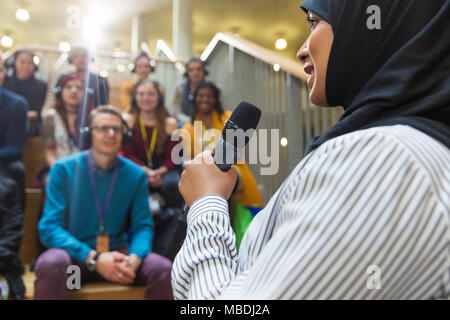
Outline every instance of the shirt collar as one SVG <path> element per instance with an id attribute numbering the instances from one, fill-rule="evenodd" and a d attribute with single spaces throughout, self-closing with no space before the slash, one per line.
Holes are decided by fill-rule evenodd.
<path id="1" fill-rule="evenodd" d="M 104 174 L 113 169 L 118 165 L 119 161 L 119 157 L 117 155 L 114 160 L 108 168 L 104 169 L 100 167 L 100 166 L 95 160 L 92 154 L 92 150 L 88 150 L 90 151 L 87 151 L 88 155 L 88 160 L 92 168 L 93 172 L 95 172 L 101 175 L 102 174 Z"/>

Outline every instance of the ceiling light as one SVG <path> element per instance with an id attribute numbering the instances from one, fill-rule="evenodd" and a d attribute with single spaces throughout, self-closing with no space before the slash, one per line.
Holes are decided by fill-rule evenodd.
<path id="1" fill-rule="evenodd" d="M 280 70 L 280 65 L 278 64 L 274 64 L 273 67 L 274 71 L 277 72 Z"/>
<path id="2" fill-rule="evenodd" d="M 10 36 L 6 35 L 1 38 L 1 45 L 8 48 L 13 46 L 13 40 Z"/>
<path id="3" fill-rule="evenodd" d="M 21 8 L 17 10 L 15 15 L 16 19 L 20 21 L 24 21 L 24 22 L 29 20 L 30 16 L 29 12 L 26 10 L 22 8 Z"/>
<path id="4" fill-rule="evenodd" d="M 118 64 L 116 67 L 116 70 L 119 72 L 125 72 L 126 70 L 126 66 L 122 64 Z"/>
<path id="5" fill-rule="evenodd" d="M 287 43 L 285 39 L 284 38 L 280 38 L 276 40 L 275 45 L 276 49 L 281 50 L 286 49 L 287 45 Z"/>
<path id="6" fill-rule="evenodd" d="M 63 41 L 59 43 L 59 50 L 63 52 L 69 52 L 71 48 L 71 45 L 67 42 Z"/>

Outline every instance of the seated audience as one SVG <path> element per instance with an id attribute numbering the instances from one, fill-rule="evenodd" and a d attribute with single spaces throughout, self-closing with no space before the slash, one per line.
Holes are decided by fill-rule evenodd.
<path id="1" fill-rule="evenodd" d="M 174 106 L 174 115 L 180 122 L 185 123 L 189 122 L 191 118 L 193 107 L 194 94 L 196 87 L 200 82 L 205 81 L 205 78 L 208 74 L 208 68 L 205 62 L 197 57 L 193 57 L 186 63 L 185 68 L 186 70 L 184 76 L 185 80 L 179 84 L 176 88 L 173 102 Z"/>
<path id="2" fill-rule="evenodd" d="M 177 213 L 181 213 L 181 210 L 166 210 L 170 208 L 181 209 L 183 200 L 178 190 L 178 183 L 180 179 L 180 172 L 171 159 L 172 150 L 178 141 L 171 141 L 171 134 L 177 127 L 176 118 L 170 117 L 164 105 L 163 97 L 158 83 L 145 79 L 137 84 L 135 97 L 132 106 L 132 113 L 136 116 L 132 129 L 133 135 L 130 143 L 123 148 L 123 155 L 141 166 L 146 174 L 149 189 L 153 199 L 157 193 L 162 196 L 161 205 L 164 210 L 158 210 L 158 205 L 152 212 L 155 216 L 156 223 L 155 228 L 156 233 L 154 247 L 155 251 L 164 255 L 170 243 L 176 224 Z M 167 221 L 169 213 L 174 215 Z"/>
<path id="3" fill-rule="evenodd" d="M 34 60 L 34 54 L 28 50 L 19 50 L 14 53 L 13 57 L 7 60 L 6 64 L 10 69 L 4 81 L 4 88 L 22 96 L 26 99 L 29 105 L 29 111 L 27 112 L 28 122 L 27 132 L 29 136 L 36 136 L 40 134 L 41 116 L 41 110 L 45 102 L 47 91 L 47 83 L 35 77 L 35 73 L 38 69 L 38 67 Z"/>
<path id="4" fill-rule="evenodd" d="M 2 87 L 4 78 L 4 70 L 3 65 L 0 60 L 0 169 L 12 178 L 18 185 L 18 191 L 22 208 L 24 208 L 25 196 L 25 174 L 24 167 L 22 163 L 22 158 L 26 137 L 26 123 L 28 107 L 27 101 L 22 97 Z"/>
<path id="5" fill-rule="evenodd" d="M 44 214 L 38 225 L 39 236 L 43 244 L 50 248 L 39 257 L 36 267 L 35 299 L 67 299 L 68 290 L 66 282 L 68 278 L 67 268 L 71 265 L 78 265 L 81 271 L 81 282 L 100 279 L 123 284 L 138 284 L 147 286 L 146 299 L 171 299 L 170 276 L 171 264 L 169 260 L 151 251 L 151 246 L 153 235 L 153 220 L 149 210 L 148 197 L 147 177 L 140 167 L 127 159 L 118 156 L 118 152 L 131 136 L 117 108 L 109 106 L 101 106 L 91 112 L 88 121 L 88 127 L 84 128 L 83 138 L 92 145 L 91 149 L 57 160 L 51 168 Z M 130 230 L 130 241 L 126 240 Z"/>
<path id="6" fill-rule="evenodd" d="M 141 52 L 136 58 L 134 62 L 134 67 L 131 72 L 137 76 L 137 81 L 130 81 L 125 83 L 122 88 L 121 99 L 121 111 L 128 112 L 131 108 L 131 100 L 135 93 L 137 83 L 143 80 L 148 78 L 154 71 L 153 61 L 150 58 L 145 52 Z"/>

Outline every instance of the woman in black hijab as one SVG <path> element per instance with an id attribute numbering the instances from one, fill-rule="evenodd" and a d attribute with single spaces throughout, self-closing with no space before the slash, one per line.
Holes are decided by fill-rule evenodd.
<path id="1" fill-rule="evenodd" d="M 339 123 L 322 136 L 312 140 L 306 149 L 307 154 L 331 138 L 359 129 L 385 125 L 404 124 L 411 126 L 429 135 L 450 147 L 450 42 L 449 1 L 432 1 L 384 0 L 378 1 L 342 0 L 306 0 L 301 6 L 304 11 L 317 17 L 330 25 L 334 36 L 326 71 L 326 103 L 331 106 L 343 106 L 345 111 Z M 378 19 L 379 29 L 371 25 L 372 19 Z M 299 59 L 303 61 L 307 58 L 299 50 Z M 376 8 L 369 8 L 376 3 Z"/>
<path id="2" fill-rule="evenodd" d="M 297 55 L 310 77 L 307 82 L 312 102 L 323 107 L 343 105 L 345 111 L 340 121 L 323 135 L 314 139 L 307 147 L 305 158 L 300 162 L 262 211 L 255 217 L 244 236 L 237 256 L 225 201 L 231 193 L 235 180 L 232 170 L 222 173 L 214 164 L 210 153 L 204 152 L 187 165 L 180 180 L 179 189 L 189 207 L 187 237 L 173 264 L 172 283 L 175 299 L 426 299 L 450 297 L 449 256 L 450 220 L 450 152 L 449 148 L 450 64 L 450 0 L 306 0 L 302 6 L 311 25 L 311 34 Z"/>

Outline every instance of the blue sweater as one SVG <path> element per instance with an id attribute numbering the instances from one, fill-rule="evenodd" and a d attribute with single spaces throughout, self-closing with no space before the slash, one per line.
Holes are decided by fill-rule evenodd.
<path id="1" fill-rule="evenodd" d="M 60 248 L 66 251 L 75 259 L 82 262 L 86 259 L 90 251 L 96 247 L 96 235 L 99 231 L 100 221 L 97 210 L 84 154 L 91 151 L 84 151 L 56 161 L 50 171 L 50 180 L 46 190 L 47 198 L 44 209 L 44 213 L 38 225 L 39 236 L 43 244 L 50 248 Z M 132 162 L 122 157 L 118 157 L 118 163 L 119 167 L 115 187 L 108 207 L 104 217 L 104 229 L 110 236 L 110 250 L 123 246 L 129 246 L 129 254 L 135 253 L 142 259 L 150 253 L 153 234 L 153 221 L 150 213 L 148 201 L 149 195 L 146 176 L 143 170 Z M 114 170 L 110 169 L 102 173 L 94 172 L 99 198 L 103 207 L 109 186 Z M 131 243 L 127 244 L 127 232 L 131 228 Z"/>

